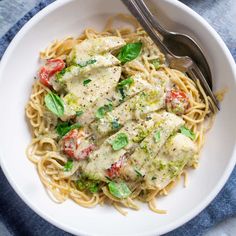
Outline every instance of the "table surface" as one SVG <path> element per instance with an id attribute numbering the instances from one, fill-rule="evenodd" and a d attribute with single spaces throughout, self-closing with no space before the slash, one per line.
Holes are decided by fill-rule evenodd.
<path id="1" fill-rule="evenodd" d="M 213 26 L 217 31 L 226 43 L 230 50 L 235 52 L 236 50 L 236 0 L 180 0 L 188 5 L 197 12 Z M 0 37 L 4 35 L 4 33 L 31 9 L 38 3 L 41 1 L 39 0 L 0 0 Z M 206 233 L 205 236 L 232 236 L 236 235 L 236 217 L 232 217 L 215 226 Z M 9 236 L 11 235 L 7 230 L 4 225 L 0 221 L 0 235 L 5 236 Z M 222 15 L 222 12 L 226 12 L 227 14 Z"/>

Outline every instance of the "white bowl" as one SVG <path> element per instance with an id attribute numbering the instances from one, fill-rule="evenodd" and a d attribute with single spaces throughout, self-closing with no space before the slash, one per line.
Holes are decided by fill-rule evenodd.
<path id="1" fill-rule="evenodd" d="M 27 158 L 25 154 L 26 147 L 30 141 L 30 133 L 25 119 L 24 108 L 29 97 L 34 79 L 38 66 L 38 60 L 39 50 L 43 49 L 54 39 L 70 35 L 78 35 L 87 27 L 102 29 L 108 16 L 127 11 L 119 0 L 61 0 L 54 3 L 44 9 L 30 20 L 16 36 L 7 50 L 1 62 L 0 75 L 0 106 L 1 110 L 0 123 L 1 130 L 0 145 L 1 166 L 8 180 L 20 197 L 37 213 L 45 219 L 58 227 L 74 234 L 87 235 L 127 235 L 132 236 L 162 234 L 172 230 L 190 220 L 209 204 L 226 182 L 234 166 L 236 159 L 235 147 L 236 133 L 236 107 L 234 103 L 236 99 L 236 77 L 234 69 L 234 61 L 224 43 L 215 31 L 200 16 L 178 1 L 172 0 L 153 1 L 161 15 L 166 17 L 170 29 L 188 33 L 200 43 L 206 53 L 212 71 L 215 90 L 226 87 L 230 89 L 221 105 L 221 110 L 217 116 L 214 126 L 207 136 L 206 143 L 201 155 L 200 165 L 197 170 L 190 171 L 188 188 L 183 188 L 181 183 L 168 196 L 157 200 L 158 207 L 168 210 L 168 215 L 158 215 L 149 210 L 146 206 L 141 204 L 141 211 L 130 211 L 127 217 L 122 216 L 110 206 L 98 207 L 91 209 L 82 208 L 69 200 L 60 205 L 53 202 L 47 194 L 39 178 L 34 166 Z"/>

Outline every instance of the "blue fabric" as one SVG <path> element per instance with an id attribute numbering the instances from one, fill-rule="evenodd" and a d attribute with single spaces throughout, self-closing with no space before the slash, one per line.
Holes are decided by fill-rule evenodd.
<path id="1" fill-rule="evenodd" d="M 62 235 L 71 235 L 53 226 L 41 218 L 30 209 L 16 194 L 7 181 L 1 169 L 0 170 L 0 189 L 1 193 L 0 198 L 0 223 L 6 227 L 10 235 L 30 235 L 35 236 L 48 235 L 46 236 L 55 235 L 59 236 Z M 202 235 L 205 231 L 219 222 L 231 216 L 236 216 L 236 169 L 234 169 L 233 173 L 225 186 L 209 206 L 193 219 L 181 227 L 167 234 L 169 236 L 198 236 Z M 53 1 L 54 0 L 43 0 L 29 12 L 12 27 L 0 40 L 0 58 L 1 58 L 8 45 L 23 25 L 35 14 Z M 224 39 L 227 41 L 234 58 L 236 58 L 236 52 L 235 37 L 233 38 L 228 34 L 223 35 Z M 185 0 L 181 0 L 191 6 L 194 4 L 202 4 L 203 13 L 208 6 L 204 5 L 209 1 L 201 1 Z M 219 0 L 215 0 L 212 2 L 219 2 Z M 232 0 L 227 0 L 226 2 L 230 2 Z M 218 27 L 219 31 L 220 27 Z"/>

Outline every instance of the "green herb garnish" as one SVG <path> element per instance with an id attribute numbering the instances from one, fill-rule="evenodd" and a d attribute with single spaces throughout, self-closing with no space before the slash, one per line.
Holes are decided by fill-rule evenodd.
<path id="1" fill-rule="evenodd" d="M 112 179 L 110 177 L 106 176 L 105 177 L 109 183 L 110 181 L 111 183 Z"/>
<path id="2" fill-rule="evenodd" d="M 122 47 L 120 52 L 117 57 L 121 62 L 123 64 L 127 62 L 131 61 L 138 57 L 141 51 L 142 45 L 142 43 L 141 42 L 138 42 L 134 43 L 129 43 L 127 44 L 123 47 Z"/>
<path id="3" fill-rule="evenodd" d="M 76 129 L 81 128 L 81 124 L 79 123 L 77 123 L 72 125 L 71 126 L 69 122 L 62 122 L 64 123 L 60 123 L 56 126 L 56 130 L 57 132 L 61 137 L 65 135 L 70 131 L 74 129 Z"/>
<path id="4" fill-rule="evenodd" d="M 106 112 L 104 107 L 100 107 L 100 109 L 99 107 L 96 113 L 96 118 L 101 119 L 105 116 Z"/>
<path id="5" fill-rule="evenodd" d="M 128 197 L 131 193 L 131 192 L 127 185 L 123 182 L 119 183 L 111 182 L 108 184 L 108 188 L 111 194 L 116 197 L 120 199 L 124 199 Z"/>
<path id="6" fill-rule="evenodd" d="M 143 177 L 144 176 L 139 170 L 135 168 L 136 169 L 134 169 L 138 177 Z"/>
<path id="7" fill-rule="evenodd" d="M 157 131 L 154 135 L 154 139 L 156 143 L 160 141 L 161 136 L 160 131 Z"/>
<path id="8" fill-rule="evenodd" d="M 79 111 L 77 111 L 76 114 L 77 117 L 81 116 L 84 112 L 81 110 Z"/>
<path id="9" fill-rule="evenodd" d="M 99 186 L 100 182 L 99 181 L 91 180 L 85 177 L 80 177 L 77 181 L 76 180 L 77 188 L 82 191 L 88 190 L 89 192 L 94 193 L 98 192 L 99 190 Z"/>
<path id="10" fill-rule="evenodd" d="M 67 70 L 69 69 L 65 68 L 60 71 L 61 72 L 56 73 L 56 78 L 59 82 L 60 81 L 65 73 L 69 71 Z"/>
<path id="11" fill-rule="evenodd" d="M 128 85 L 129 87 L 134 81 L 134 79 L 130 77 L 126 79 L 121 81 L 120 83 L 119 81 L 117 88 L 119 89 L 123 88 Z"/>
<path id="12" fill-rule="evenodd" d="M 137 135 L 136 135 L 131 139 L 135 142 L 138 143 L 142 141 L 143 139 L 147 137 L 150 131 L 147 129 L 142 128 L 144 127 L 137 127 L 137 131 L 138 131 Z"/>
<path id="13" fill-rule="evenodd" d="M 184 126 L 183 125 L 180 129 L 180 132 L 184 135 L 190 138 L 190 139 L 195 140 L 196 134 L 189 129 Z"/>
<path id="14" fill-rule="evenodd" d="M 89 187 L 89 191 L 93 193 L 94 193 L 98 192 L 99 188 L 99 185 L 94 183 L 94 184 Z"/>
<path id="15" fill-rule="evenodd" d="M 122 101 L 124 100 L 126 96 L 125 89 L 129 86 L 134 82 L 134 79 L 130 77 L 126 79 L 121 81 L 119 84 L 118 82 L 117 89 L 121 95 L 122 99 L 120 100 Z"/>
<path id="16" fill-rule="evenodd" d="M 114 119 L 111 123 L 113 129 L 119 129 L 120 127 L 120 125 L 116 119 Z"/>
<path id="17" fill-rule="evenodd" d="M 45 97 L 44 102 L 45 100 L 46 107 L 53 113 L 59 117 L 63 115 L 64 113 L 64 103 L 63 101 L 59 96 L 52 92 L 49 92 Z"/>
<path id="18" fill-rule="evenodd" d="M 90 59 L 92 60 L 89 60 L 83 63 L 79 63 L 78 66 L 80 66 L 82 68 L 95 63 L 98 62 L 94 59 Z"/>
<path id="19" fill-rule="evenodd" d="M 124 133 L 120 133 L 112 140 L 111 144 L 113 149 L 114 150 L 116 151 L 121 149 L 128 145 L 128 136 Z"/>
<path id="20" fill-rule="evenodd" d="M 125 99 L 126 95 L 124 89 L 125 88 L 121 88 L 117 90 L 120 92 L 122 98 L 121 101 L 123 101 Z"/>
<path id="21" fill-rule="evenodd" d="M 91 79 L 88 79 L 83 81 L 83 85 L 85 86 L 91 82 Z"/>
<path id="22" fill-rule="evenodd" d="M 64 166 L 64 171 L 66 172 L 70 171 L 73 167 L 73 160 L 68 160 Z"/>
<path id="23" fill-rule="evenodd" d="M 154 59 L 150 62 L 152 63 L 156 70 L 159 69 L 160 65 L 160 60 L 158 59 Z"/>
<path id="24" fill-rule="evenodd" d="M 101 119 L 105 116 L 107 112 L 109 112 L 113 110 L 113 106 L 112 103 L 108 103 L 110 104 L 107 104 L 99 108 L 98 109 L 96 112 L 95 116 L 97 117 L 95 118 Z"/>

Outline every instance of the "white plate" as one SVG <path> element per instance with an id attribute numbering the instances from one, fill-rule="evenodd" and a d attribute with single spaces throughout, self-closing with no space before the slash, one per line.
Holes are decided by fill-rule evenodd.
<path id="1" fill-rule="evenodd" d="M 181 225 L 191 219 L 207 206 L 224 185 L 232 170 L 236 159 L 235 147 L 236 133 L 236 108 L 234 104 L 236 100 L 234 62 L 226 46 L 217 34 L 201 17 L 179 2 L 174 0 L 153 1 L 156 5 L 160 14 L 166 16 L 170 29 L 189 33 L 202 45 L 211 66 L 215 89 L 228 87 L 229 90 L 225 97 L 213 128 L 208 135 L 201 157 L 199 169 L 190 172 L 188 188 L 183 188 L 181 183 L 171 193 L 168 197 L 158 199 L 158 207 L 168 210 L 168 215 L 159 215 L 152 212 L 144 205 L 140 204 L 142 209 L 138 212 L 130 210 L 127 217 L 122 216 L 111 207 L 107 206 L 90 209 L 83 208 L 69 200 L 60 205 L 53 202 L 48 196 L 40 180 L 33 164 L 26 158 L 25 151 L 27 145 L 30 141 L 30 134 L 25 120 L 24 108 L 30 94 L 31 89 L 38 66 L 38 53 L 54 39 L 70 35 L 78 35 L 87 27 L 102 29 L 106 20 L 109 15 L 126 11 L 123 5 L 117 0 L 62 0 L 53 3 L 30 20 L 17 35 L 7 50 L 1 62 L 0 77 L 0 106 L 1 110 L 0 123 L 1 130 L 0 145 L 1 166 L 8 180 L 18 194 L 33 210 L 45 219 L 62 229 L 75 234 L 86 235 L 136 235 L 153 235 L 165 233 Z"/>

